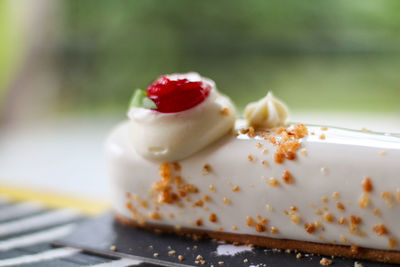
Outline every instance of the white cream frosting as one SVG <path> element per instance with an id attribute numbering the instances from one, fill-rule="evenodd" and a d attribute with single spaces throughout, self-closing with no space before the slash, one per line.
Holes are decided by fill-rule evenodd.
<path id="1" fill-rule="evenodd" d="M 246 107 L 244 113 L 245 118 L 249 126 L 256 128 L 272 128 L 282 126 L 286 123 L 288 116 L 288 109 L 286 105 L 281 101 L 273 96 L 272 92 L 268 92 L 265 97 L 256 102 L 249 103 Z"/>
<path id="2" fill-rule="evenodd" d="M 210 85 L 211 89 L 207 98 L 200 104 L 188 110 L 175 113 L 161 113 L 154 110 L 141 108 L 132 108 L 128 111 L 131 146 L 138 154 L 150 160 L 163 161 L 175 161 L 185 158 L 209 145 L 228 133 L 234 128 L 236 117 L 236 110 L 229 98 L 219 93 L 216 88 L 215 84 L 212 80 L 202 77 L 196 73 L 190 73 L 186 74 L 180 74 L 166 75 L 171 79 L 187 78 L 191 81 L 201 81 Z"/>
<path id="3" fill-rule="evenodd" d="M 302 139 L 302 147 L 296 160 L 291 161 L 287 160 L 280 164 L 274 162 L 274 146 L 268 141 L 258 137 L 250 138 L 246 135 L 228 135 L 205 149 L 180 161 L 182 178 L 188 183 L 194 184 L 200 193 L 190 195 L 192 202 L 183 201 L 184 205 L 166 204 L 160 206 L 161 220 L 147 219 L 151 223 L 215 231 L 222 227 L 224 232 L 317 242 L 348 245 L 355 244 L 364 247 L 379 249 L 400 249 L 400 202 L 396 197 L 396 191 L 400 186 L 399 176 L 400 138 L 375 134 L 331 128 L 324 130 L 319 127 L 307 127 L 310 134 Z M 154 208 L 150 197 L 152 184 L 160 179 L 158 171 L 160 164 L 145 159 L 129 147 L 131 142 L 129 123 L 123 123 L 112 133 L 107 142 L 106 151 L 113 191 L 113 203 L 116 213 L 131 219 L 131 212 L 126 206 L 127 201 L 126 192 L 133 193 L 148 201 L 150 208 L 137 207 L 146 215 Z M 268 233 L 261 233 L 246 225 L 246 217 L 251 216 L 255 219 L 258 214 L 269 219 L 266 225 Z M 372 180 L 373 189 L 369 194 L 370 202 L 368 208 L 360 208 L 359 201 L 364 192 L 361 183 L 368 176 Z M 349 233 L 349 221 L 351 216 L 359 216 L 362 220 L 357 233 Z M 299 223 L 294 223 L 283 211 L 288 210 L 295 205 L 300 219 Z M 304 228 L 304 223 L 310 223 L 320 221 L 324 230 L 319 228 L 311 235 Z M 289 185 L 282 182 L 282 173 L 288 169 L 293 175 L 294 183 Z M 192 203 L 207 194 L 212 201 L 205 203 L 203 207 L 193 206 Z M 384 224 L 388 233 L 380 236 L 372 229 L 378 224 Z M 319 212 L 324 213 L 330 211 L 334 218 L 333 222 L 327 222 Z M 276 187 L 270 186 L 267 181 L 274 176 L 281 184 Z M 210 164 L 211 170 L 206 176 L 202 171 L 204 164 Z M 396 240 L 399 244 L 396 248 L 389 247 L 389 238 Z M 218 221 L 214 223 L 208 220 L 211 212 L 217 215 Z M 194 226 L 193 223 L 199 218 L 203 219 L 203 226 Z M 381 199 L 382 192 L 390 192 L 390 199 Z M 340 217 L 344 217 L 348 220 L 345 225 L 338 224 Z M 345 210 L 339 210 L 336 205 L 339 201 L 345 206 Z M 271 226 L 278 228 L 278 233 L 270 234 Z M 233 186 L 237 186 L 241 189 L 236 192 L 232 191 Z M 248 160 L 249 155 L 253 155 L 253 162 Z M 375 212 L 376 208 L 381 212 L 378 216 Z M 224 202 L 224 198 L 229 198 L 229 203 Z M 216 189 L 210 191 L 210 184 Z M 170 218 L 171 213 L 176 216 Z"/>

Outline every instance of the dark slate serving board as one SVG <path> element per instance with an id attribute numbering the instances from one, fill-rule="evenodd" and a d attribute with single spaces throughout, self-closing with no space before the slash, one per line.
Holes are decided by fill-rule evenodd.
<path id="1" fill-rule="evenodd" d="M 161 266 L 202 266 L 200 263 L 195 263 L 197 255 L 201 255 L 206 263 L 203 266 L 257 266 L 321 266 L 319 262 L 323 258 L 317 255 L 309 255 L 302 253 L 302 258 L 296 259 L 296 253 L 288 253 L 271 249 L 255 248 L 251 251 L 242 252 L 233 256 L 227 255 L 217 255 L 216 251 L 221 242 L 209 240 L 200 240 L 196 241 L 189 238 L 167 234 L 158 234 L 143 230 L 122 225 L 115 221 L 111 212 L 107 214 L 98 218 L 88 220 L 82 223 L 74 233 L 63 239 L 55 242 L 56 245 L 74 247 L 83 249 L 88 252 L 98 253 L 111 256 L 138 259 L 146 263 L 155 264 Z M 354 260 L 341 258 L 334 258 L 332 266 L 354 266 Z M 357 261 L 365 267 L 382 266 L 392 266 L 394 265 L 365 261 Z M 176 250 L 176 255 L 170 255 L 167 253 L 172 250 Z M 180 261 L 177 255 L 182 255 L 185 259 Z M 110 246 L 115 246 L 117 251 L 111 251 Z M 154 253 L 158 253 L 158 257 L 154 257 Z M 223 265 L 218 263 L 223 261 Z"/>

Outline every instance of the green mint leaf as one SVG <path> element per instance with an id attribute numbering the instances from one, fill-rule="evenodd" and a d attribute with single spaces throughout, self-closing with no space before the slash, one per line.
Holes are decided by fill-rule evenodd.
<path id="1" fill-rule="evenodd" d="M 153 100 L 147 97 L 144 97 L 142 101 L 142 106 L 143 108 L 152 109 L 156 109 L 158 108 L 156 104 L 155 104 Z"/>
<path id="2" fill-rule="evenodd" d="M 135 107 L 137 107 L 149 109 L 156 109 L 158 108 L 156 104 L 149 98 L 147 96 L 147 91 L 140 89 L 136 89 L 133 95 L 132 96 L 130 103 L 130 108 Z"/>

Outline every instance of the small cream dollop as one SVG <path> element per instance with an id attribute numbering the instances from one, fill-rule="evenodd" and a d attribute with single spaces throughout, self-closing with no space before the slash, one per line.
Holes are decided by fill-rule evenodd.
<path id="1" fill-rule="evenodd" d="M 244 116 L 249 126 L 256 128 L 272 128 L 281 126 L 285 125 L 286 121 L 288 117 L 288 109 L 286 105 L 281 101 L 273 96 L 272 92 L 268 92 L 265 97 L 256 102 L 249 103 L 246 107 L 244 112 Z"/>
<path id="2" fill-rule="evenodd" d="M 210 94 L 203 102 L 192 108 L 181 112 L 173 113 L 161 113 L 157 111 L 149 109 L 133 107 L 128 111 L 129 123 L 129 134 L 133 148 L 137 153 L 146 159 L 160 161 L 175 161 L 183 159 L 202 149 L 230 132 L 234 127 L 236 116 L 236 110 L 229 98 L 219 93 L 216 88 L 215 84 L 212 80 L 202 77 L 196 73 L 188 73 L 186 74 L 176 74 L 166 75 L 171 79 L 177 79 L 186 78 L 191 81 L 201 81 L 211 86 Z"/>

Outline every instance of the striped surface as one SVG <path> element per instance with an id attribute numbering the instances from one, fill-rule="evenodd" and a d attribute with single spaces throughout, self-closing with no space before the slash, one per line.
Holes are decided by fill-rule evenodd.
<path id="1" fill-rule="evenodd" d="M 21 266 L 25 267 L 42 266 L 85 266 L 108 267 L 141 266 L 156 266 L 158 265 L 145 264 L 138 260 L 126 258 L 113 257 L 99 253 L 94 254 L 78 248 L 66 247 L 55 247 L 51 245 L 51 242 L 57 239 L 63 238 L 72 233 L 76 228 L 79 222 L 86 218 L 84 214 L 72 209 L 50 209 L 37 202 L 14 202 L 0 195 L 0 267 L 5 266 Z"/>

